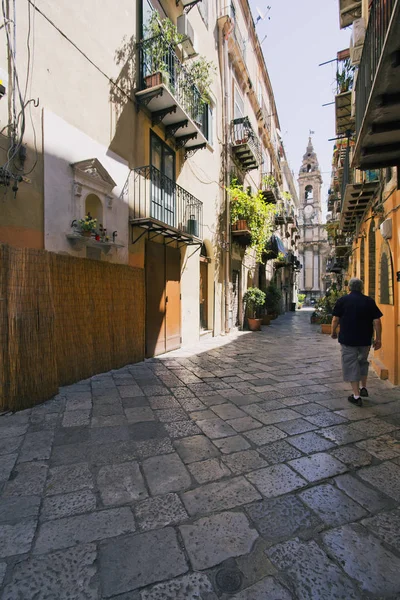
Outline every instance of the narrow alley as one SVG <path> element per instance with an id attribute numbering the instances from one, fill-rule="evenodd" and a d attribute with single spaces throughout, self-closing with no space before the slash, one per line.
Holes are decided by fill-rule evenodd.
<path id="1" fill-rule="evenodd" d="M 252 600 L 398 598 L 400 587 L 400 390 L 370 374 L 369 397 L 361 409 L 348 404 L 348 387 L 342 382 L 338 344 L 310 323 L 309 309 L 283 315 L 260 333 L 241 332 L 97 376 L 62 389 L 57 397 L 35 408 L 0 418 L 0 596 L 2 600 L 32 599 L 205 600 L 227 599 Z"/>

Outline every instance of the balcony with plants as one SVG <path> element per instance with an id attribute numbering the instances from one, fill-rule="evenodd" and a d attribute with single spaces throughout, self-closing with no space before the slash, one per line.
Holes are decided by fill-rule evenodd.
<path id="1" fill-rule="evenodd" d="M 143 228 L 142 236 L 147 231 L 158 233 L 163 236 L 189 245 L 199 243 L 203 236 L 203 203 L 182 187 L 162 173 L 156 167 L 148 165 L 135 169 L 133 173 L 133 182 L 134 186 L 133 203 L 130 207 L 130 222 L 132 226 Z"/>
<path id="2" fill-rule="evenodd" d="M 345 28 L 349 26 L 357 19 L 361 17 L 362 5 L 362 0 L 339 0 L 339 9 L 340 27 L 341 29 Z"/>
<path id="3" fill-rule="evenodd" d="M 279 197 L 279 188 L 275 177 L 273 173 L 269 172 L 270 173 L 262 173 L 261 180 L 261 186 L 260 190 L 266 202 L 274 204 L 278 203 Z"/>
<path id="4" fill-rule="evenodd" d="M 154 11 L 145 30 L 146 38 L 138 44 L 139 54 L 139 90 L 135 93 L 139 105 L 151 112 L 152 124 L 164 123 L 167 138 L 174 138 L 177 149 L 182 148 L 195 150 L 205 147 L 209 136 L 209 128 L 208 124 L 210 87 L 215 70 L 214 64 L 201 56 L 189 59 L 183 64 L 178 55 L 178 48 L 184 37 L 179 34 L 175 25 L 168 18 L 161 21 Z"/>
<path id="5" fill-rule="evenodd" d="M 352 100 L 352 92 L 354 81 L 354 72 L 355 68 L 352 64 L 350 58 L 350 50 L 347 49 L 337 53 L 337 66 L 336 77 L 337 89 L 335 99 L 335 109 L 336 131 L 336 136 L 347 135 L 354 131 L 354 119 L 352 116 L 352 110 L 351 106 Z"/>
<path id="6" fill-rule="evenodd" d="M 250 193 L 244 190 L 235 178 L 227 189 L 230 201 L 231 232 L 234 240 L 242 246 L 248 246 L 254 250 L 257 261 L 261 262 L 267 243 L 271 236 L 273 229 L 273 219 L 275 211 L 275 206 L 270 203 L 266 203 L 260 191 L 256 193 Z"/>
<path id="7" fill-rule="evenodd" d="M 355 90 L 356 144 L 353 165 L 363 169 L 369 169 L 398 166 L 400 153 L 400 78 L 399 74 L 400 62 L 400 0 L 375 0 L 371 5 L 359 67 Z"/>
<path id="8" fill-rule="evenodd" d="M 261 164 L 262 158 L 260 141 L 256 135 L 247 116 L 232 120 L 231 125 L 231 136 L 232 152 L 236 163 L 238 164 L 242 171 L 247 171 L 258 168 Z"/>

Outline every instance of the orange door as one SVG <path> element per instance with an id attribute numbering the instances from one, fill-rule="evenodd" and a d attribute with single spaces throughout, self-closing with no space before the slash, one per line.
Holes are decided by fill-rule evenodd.
<path id="1" fill-rule="evenodd" d="M 181 308 L 180 285 L 180 250 L 169 246 L 165 246 L 166 256 L 166 327 L 165 340 L 166 352 L 180 347 L 181 339 Z"/>

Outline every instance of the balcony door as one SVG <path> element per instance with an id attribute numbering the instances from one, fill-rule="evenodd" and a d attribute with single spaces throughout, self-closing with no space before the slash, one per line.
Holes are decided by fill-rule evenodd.
<path id="1" fill-rule="evenodd" d="M 176 209 L 175 186 L 175 153 L 170 147 L 163 143 L 161 139 L 151 131 L 151 141 L 150 162 L 153 173 L 151 180 L 151 217 L 173 227 L 176 227 Z"/>

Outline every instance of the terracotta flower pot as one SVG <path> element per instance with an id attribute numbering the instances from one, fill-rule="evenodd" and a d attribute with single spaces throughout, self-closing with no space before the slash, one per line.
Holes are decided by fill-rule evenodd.
<path id="1" fill-rule="evenodd" d="M 92 232 L 90 231 L 83 231 L 82 234 L 84 237 L 90 237 L 92 236 Z"/>
<path id="2" fill-rule="evenodd" d="M 235 230 L 240 231 L 246 231 L 248 228 L 247 221 L 242 219 L 241 220 L 237 220 L 235 224 L 234 224 L 232 228 Z"/>
<path id="3" fill-rule="evenodd" d="M 330 323 L 328 324 L 321 324 L 321 333 L 326 334 L 330 334 L 331 332 L 331 325 Z"/>
<path id="4" fill-rule="evenodd" d="M 256 318 L 252 318 L 248 317 L 247 320 L 248 320 L 248 324 L 250 331 L 260 331 L 261 329 L 262 319 Z"/>
<path id="5" fill-rule="evenodd" d="M 269 326 L 271 321 L 271 315 L 264 315 L 262 318 L 262 325 Z"/>

